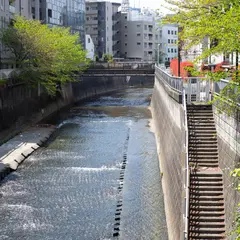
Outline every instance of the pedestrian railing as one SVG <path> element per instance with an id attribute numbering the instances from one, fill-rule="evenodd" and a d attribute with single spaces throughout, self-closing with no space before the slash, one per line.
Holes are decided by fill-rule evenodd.
<path id="1" fill-rule="evenodd" d="M 168 84 L 171 88 L 173 88 L 178 91 L 181 92 L 182 92 L 183 88 L 183 83 L 182 78 L 178 77 L 175 77 L 170 74 L 171 73 L 166 71 L 168 70 L 162 66 L 159 66 L 155 65 L 155 73 L 159 78 L 161 80 Z"/>

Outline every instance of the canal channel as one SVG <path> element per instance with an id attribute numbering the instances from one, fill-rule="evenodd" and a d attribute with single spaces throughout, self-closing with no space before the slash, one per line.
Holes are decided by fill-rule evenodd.
<path id="1" fill-rule="evenodd" d="M 112 240 L 116 239 L 123 240 L 153 240 L 158 239 L 167 240 L 167 232 L 160 172 L 154 135 L 150 130 L 149 125 L 151 114 L 149 107 L 152 89 L 148 88 L 131 88 L 109 94 L 87 102 L 77 104 L 67 111 L 59 115 L 57 120 L 54 120 L 58 127 L 51 139 L 44 147 L 38 150 L 23 163 L 16 172 L 12 172 L 9 176 L 2 181 L 0 188 L 0 239 L 42 240 Z"/>

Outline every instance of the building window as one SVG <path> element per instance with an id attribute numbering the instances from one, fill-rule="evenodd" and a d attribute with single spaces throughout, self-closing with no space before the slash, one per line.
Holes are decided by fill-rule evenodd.
<path id="1" fill-rule="evenodd" d="M 144 30 L 147 30 L 147 25 L 144 25 Z"/>
<path id="2" fill-rule="evenodd" d="M 145 50 L 144 52 L 144 56 L 146 57 L 147 56 L 147 52 Z"/>
<path id="3" fill-rule="evenodd" d="M 173 53 L 173 49 L 171 49 L 171 53 Z"/>
<path id="4" fill-rule="evenodd" d="M 140 28 L 142 26 L 138 24 L 137 27 L 138 28 Z"/>
<path id="5" fill-rule="evenodd" d="M 141 45 L 141 43 L 139 42 L 137 42 L 137 45 Z"/>
<path id="6" fill-rule="evenodd" d="M 125 37 L 127 37 L 127 34 L 125 34 Z"/>
<path id="7" fill-rule="evenodd" d="M 127 43 L 125 43 L 125 46 L 127 46 Z"/>
<path id="8" fill-rule="evenodd" d="M 170 34 L 170 30 L 168 30 L 168 34 Z"/>
<path id="9" fill-rule="evenodd" d="M 48 9 L 48 17 L 52 18 L 52 9 Z"/>
<path id="10" fill-rule="evenodd" d="M 175 53 L 177 53 L 177 49 L 174 49 Z"/>
<path id="11" fill-rule="evenodd" d="M 86 20 L 89 21 L 89 17 L 87 17 Z"/>
<path id="12" fill-rule="evenodd" d="M 175 45 L 177 42 L 177 40 L 175 40 Z"/>
<path id="13" fill-rule="evenodd" d="M 170 61 L 170 58 L 168 58 L 168 61 Z"/>
<path id="14" fill-rule="evenodd" d="M 127 52 L 125 52 L 126 57 L 127 56 Z"/>
<path id="15" fill-rule="evenodd" d="M 147 47 L 147 43 L 145 41 L 144 46 L 146 49 Z"/>
<path id="16" fill-rule="evenodd" d="M 171 43 L 173 44 L 173 39 L 171 39 Z"/>
<path id="17" fill-rule="evenodd" d="M 140 37 L 142 35 L 139 33 L 137 33 L 137 36 Z"/>
<path id="18" fill-rule="evenodd" d="M 168 48 L 168 53 L 170 53 L 170 48 Z"/>
<path id="19" fill-rule="evenodd" d="M 125 29 L 127 29 L 127 26 L 125 24 Z"/>
<path id="20" fill-rule="evenodd" d="M 177 31 L 175 31 L 175 35 L 177 35 Z"/>
<path id="21" fill-rule="evenodd" d="M 127 19 L 127 16 L 125 16 L 125 19 Z"/>
<path id="22" fill-rule="evenodd" d="M 173 31 L 171 31 L 172 36 L 173 35 Z"/>
<path id="23" fill-rule="evenodd" d="M 170 39 L 168 39 L 168 43 L 170 43 Z"/>
<path id="24" fill-rule="evenodd" d="M 86 7 L 86 11 L 89 11 L 89 7 Z"/>
<path id="25" fill-rule="evenodd" d="M 90 43 L 90 38 L 88 38 L 88 43 Z"/>

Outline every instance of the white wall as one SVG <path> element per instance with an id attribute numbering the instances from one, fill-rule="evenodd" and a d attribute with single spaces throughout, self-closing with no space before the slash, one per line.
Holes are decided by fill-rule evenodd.
<path id="1" fill-rule="evenodd" d="M 87 53 L 86 57 L 92 60 L 94 60 L 94 44 L 92 40 L 91 36 L 86 34 L 85 39 L 85 44 L 87 52 Z"/>

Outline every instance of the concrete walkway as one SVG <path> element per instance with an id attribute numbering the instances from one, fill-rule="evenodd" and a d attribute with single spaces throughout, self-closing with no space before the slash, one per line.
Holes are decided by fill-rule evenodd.
<path id="1" fill-rule="evenodd" d="M 2 178 L 7 174 L 3 173 L 6 171 L 6 167 L 11 169 L 12 170 L 16 170 L 20 163 L 24 160 L 43 144 L 44 142 L 48 140 L 51 135 L 55 130 L 55 126 L 51 126 L 41 125 L 43 126 L 39 126 L 28 128 L 27 130 L 11 139 L 5 143 L 0 146 L 0 179 Z"/>

